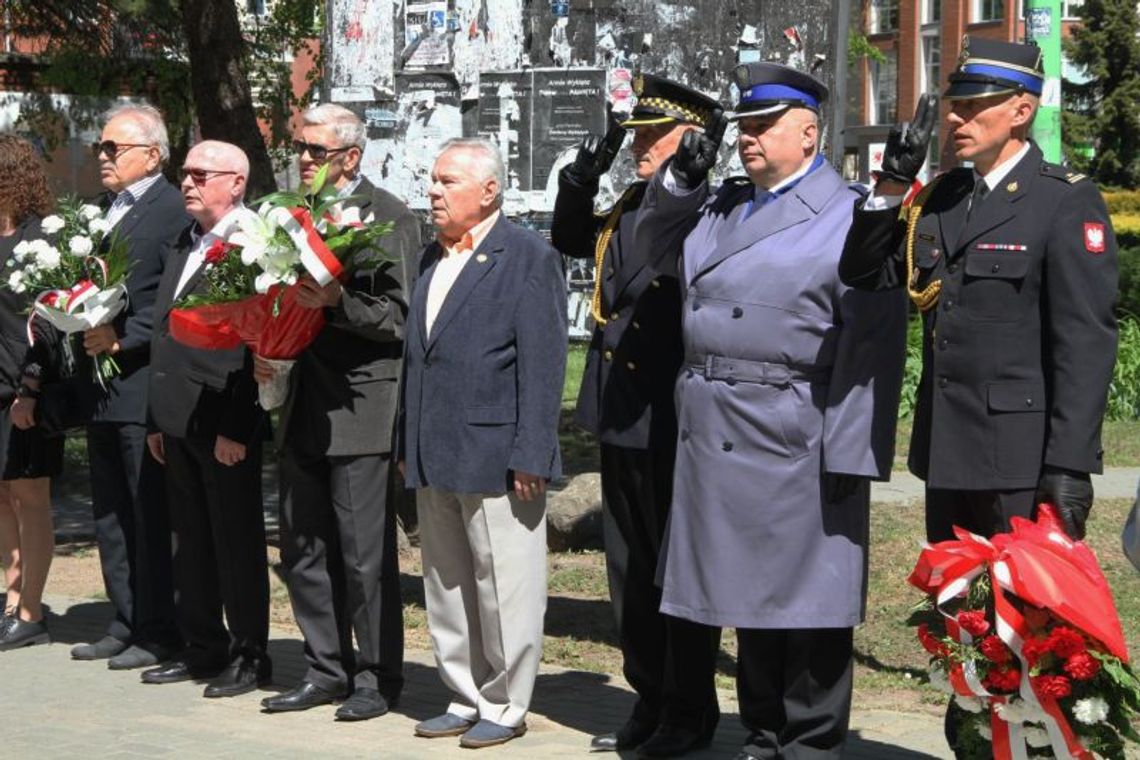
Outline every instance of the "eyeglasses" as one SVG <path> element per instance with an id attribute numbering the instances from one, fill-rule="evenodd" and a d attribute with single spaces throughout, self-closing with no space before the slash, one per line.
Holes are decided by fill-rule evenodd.
<path id="1" fill-rule="evenodd" d="M 318 144 L 310 143 L 298 140 L 293 140 L 292 145 L 293 152 L 299 156 L 307 152 L 314 161 L 321 162 L 325 161 L 331 155 L 348 150 L 351 146 L 336 148 L 331 148 Z"/>
<path id="2" fill-rule="evenodd" d="M 116 160 L 124 151 L 137 147 L 144 147 L 146 148 L 155 147 L 149 144 L 139 144 L 119 143 L 113 140 L 104 140 L 93 143 L 91 147 L 93 155 L 97 159 L 105 154 L 112 160 Z"/>
<path id="3" fill-rule="evenodd" d="M 201 185 L 208 181 L 212 176 L 227 175 L 233 175 L 239 173 L 235 171 L 217 170 L 212 170 L 197 168 L 186 168 L 184 167 L 179 170 L 179 180 L 184 181 L 188 176 L 197 185 Z"/>

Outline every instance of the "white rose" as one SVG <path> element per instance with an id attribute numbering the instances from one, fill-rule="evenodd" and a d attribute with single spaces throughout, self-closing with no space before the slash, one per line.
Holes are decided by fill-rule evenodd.
<path id="1" fill-rule="evenodd" d="M 61 259 L 60 252 L 55 247 L 49 247 L 37 252 L 36 260 L 36 264 L 39 268 L 46 269 L 53 269 L 59 266 Z"/>
<path id="2" fill-rule="evenodd" d="M 53 234 L 62 230 L 65 225 L 64 221 L 59 215 L 49 215 L 42 220 L 41 225 L 44 232 L 48 234 Z"/>
<path id="3" fill-rule="evenodd" d="M 1107 702 L 1103 698 L 1097 697 L 1091 697 L 1077 700 L 1073 707 L 1073 713 L 1075 718 L 1082 723 L 1088 725 L 1092 725 L 1107 720 L 1109 709 Z"/>
<path id="4" fill-rule="evenodd" d="M 102 218 L 97 218 L 90 221 L 88 228 L 93 233 L 105 234 L 109 232 L 111 227 L 110 223 L 106 220 Z"/>
<path id="5" fill-rule="evenodd" d="M 962 709 L 968 712 L 976 714 L 983 712 L 985 709 L 985 705 L 981 699 L 976 697 L 967 697 L 960 694 L 955 694 L 954 699 L 955 704 Z"/>
<path id="6" fill-rule="evenodd" d="M 90 204 L 84 204 L 79 211 L 79 216 L 84 220 L 90 222 L 103 216 L 103 211 L 97 206 Z"/>
<path id="7" fill-rule="evenodd" d="M 17 269 L 10 274 L 7 281 L 9 289 L 18 294 L 26 292 L 26 287 L 23 282 L 24 278 L 24 273 Z"/>
<path id="8" fill-rule="evenodd" d="M 1043 728 L 1036 726 L 1027 726 L 1023 728 L 1023 736 L 1027 744 L 1032 747 L 1038 748 L 1049 747 L 1051 744 L 1051 740 L 1047 731 Z"/>
<path id="9" fill-rule="evenodd" d="M 87 256 L 93 251 L 93 244 L 89 238 L 79 235 L 75 235 L 69 241 L 69 248 L 72 255 L 79 256 Z"/>

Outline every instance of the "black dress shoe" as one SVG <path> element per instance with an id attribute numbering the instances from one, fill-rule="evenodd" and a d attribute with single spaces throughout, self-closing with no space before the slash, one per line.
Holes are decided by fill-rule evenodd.
<path id="1" fill-rule="evenodd" d="M 342 721 L 356 721 L 369 719 L 380 716 L 388 712 L 389 706 L 386 700 L 377 689 L 367 688 L 357 688 L 353 693 L 335 712 L 335 719 Z"/>
<path id="2" fill-rule="evenodd" d="M 288 692 L 263 699 L 260 706 L 267 712 L 285 712 L 306 710 L 320 705 L 329 704 L 341 696 L 325 690 L 307 681 L 303 681 L 300 685 Z"/>
<path id="3" fill-rule="evenodd" d="M 270 683 L 272 679 L 272 662 L 266 657 L 239 657 L 209 682 L 202 695 L 207 698 L 232 697 L 247 693 Z"/>
<path id="4" fill-rule="evenodd" d="M 633 749 L 649 738 L 654 732 L 656 727 L 652 724 L 642 723 L 631 719 L 615 732 L 596 736 L 591 740 L 590 751 L 624 751 Z"/>
<path id="5" fill-rule="evenodd" d="M 140 675 L 140 679 L 143 683 L 154 684 L 167 684 L 193 680 L 195 676 L 188 661 L 180 659 L 176 659 L 160 666 L 143 671 Z"/>
<path id="6" fill-rule="evenodd" d="M 44 620 L 36 621 L 26 621 L 17 617 L 7 623 L 0 636 L 0 651 L 6 651 L 39 644 L 46 644 L 52 642 Z"/>
<path id="7" fill-rule="evenodd" d="M 662 725 L 645 741 L 637 747 L 637 753 L 639 757 L 677 757 L 692 751 L 708 747 L 712 738 L 712 731 L 699 732 L 686 728 Z"/>

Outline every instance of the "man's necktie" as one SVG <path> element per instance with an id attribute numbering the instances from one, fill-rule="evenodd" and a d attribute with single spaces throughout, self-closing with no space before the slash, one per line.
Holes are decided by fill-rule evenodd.
<path id="1" fill-rule="evenodd" d="M 988 184 L 983 179 L 979 179 L 975 185 L 970 200 L 967 213 L 967 221 L 974 214 L 987 195 L 989 190 Z"/>

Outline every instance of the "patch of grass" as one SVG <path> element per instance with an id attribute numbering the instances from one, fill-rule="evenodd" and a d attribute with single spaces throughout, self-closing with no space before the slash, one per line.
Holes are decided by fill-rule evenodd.
<path id="1" fill-rule="evenodd" d="M 562 398 L 562 408 L 571 409 L 575 406 L 585 366 L 588 346 L 586 342 L 572 342 L 568 349 L 566 370 Z"/>
<path id="2" fill-rule="evenodd" d="M 608 599 L 608 582 L 603 553 L 595 551 L 579 553 L 560 553 L 551 555 L 549 562 L 548 589 L 549 594 L 563 594 L 573 596 L 584 596 L 588 598 Z"/>

